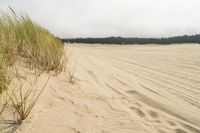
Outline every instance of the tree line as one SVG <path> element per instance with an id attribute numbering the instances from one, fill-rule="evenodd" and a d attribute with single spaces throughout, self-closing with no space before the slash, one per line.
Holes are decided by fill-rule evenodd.
<path id="1" fill-rule="evenodd" d="M 131 38 L 119 37 L 115 37 L 97 38 L 68 38 L 60 39 L 64 42 L 71 43 L 83 43 L 96 44 L 94 43 L 103 44 L 136 44 L 165 44 L 182 43 L 200 43 L 200 34 L 195 34 L 197 35 L 188 35 L 172 37 L 160 38 L 136 38 L 138 37 Z"/>

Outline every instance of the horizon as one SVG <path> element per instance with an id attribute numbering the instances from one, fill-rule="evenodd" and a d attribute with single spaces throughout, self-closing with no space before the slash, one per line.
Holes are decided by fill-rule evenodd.
<path id="1" fill-rule="evenodd" d="M 177 37 L 190 36 L 188 37 L 193 36 L 200 36 L 200 33 L 195 33 L 197 34 L 186 34 L 173 36 L 161 37 L 139 37 L 135 36 L 134 38 L 134 36 L 130 37 L 118 36 L 112 36 L 98 37 L 76 37 L 74 38 L 72 37 L 73 38 L 67 37 L 62 38 L 58 37 L 58 38 L 63 39 L 71 39 L 84 38 L 82 39 L 87 38 L 113 38 L 111 37 L 118 38 L 133 38 L 148 39 L 155 39 L 170 38 Z"/>
<path id="2" fill-rule="evenodd" d="M 141 0 L 108 0 L 110 1 L 102 0 L 83 0 L 85 1 L 78 0 L 74 1 L 70 0 L 60 0 L 56 1 L 50 0 L 43 0 L 42 2 L 39 0 L 32 0 L 28 1 L 24 0 L 16 1 L 12 1 L 2 0 L 0 3 L 0 9 L 7 10 L 9 5 L 15 10 L 24 12 L 28 14 L 33 20 L 43 27 L 44 27 L 57 36 L 61 38 L 71 38 L 90 37 L 94 38 L 97 37 L 120 36 L 127 37 L 150 38 L 154 38 L 169 37 L 186 35 L 192 35 L 200 33 L 200 17 L 199 10 L 200 1 L 196 0 L 183 0 L 185 1 L 177 0 L 147 0 L 149 1 Z"/>
<path id="3" fill-rule="evenodd" d="M 200 13 L 200 0 L 95 0 L 19 0 L 0 0 L 0 122 L 0 133 L 122 133 L 200 133 Z"/>

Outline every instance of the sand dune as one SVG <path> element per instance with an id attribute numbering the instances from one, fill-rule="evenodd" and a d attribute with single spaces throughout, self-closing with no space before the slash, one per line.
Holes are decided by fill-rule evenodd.
<path id="1" fill-rule="evenodd" d="M 69 83 L 68 71 L 57 76 L 51 78 L 45 90 L 36 106 L 30 115 L 29 119 L 16 131 L 19 133 L 200 133 L 200 51 L 200 45 L 171 45 L 163 46 L 159 45 L 137 46 L 97 45 L 75 45 L 71 45 L 66 47 L 68 55 L 70 55 L 68 70 L 74 71 L 74 74 L 76 83 L 73 85 Z M 41 79 L 47 76 L 42 74 Z"/>

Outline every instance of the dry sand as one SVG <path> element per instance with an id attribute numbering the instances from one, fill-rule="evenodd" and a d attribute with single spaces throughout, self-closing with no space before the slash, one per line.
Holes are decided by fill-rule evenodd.
<path id="1" fill-rule="evenodd" d="M 79 45 L 77 44 L 66 47 L 69 58 L 69 65 L 67 69 L 74 70 L 74 74 L 76 83 L 73 85 L 68 82 L 69 80 L 68 71 L 57 76 L 51 77 L 46 89 L 40 98 L 36 106 L 28 118 L 17 131 L 17 133 L 200 133 L 200 45 L 190 44 L 160 46 L 162 45 L 130 46 L 104 45 Z M 40 77 L 44 79 L 48 76 L 44 74 Z"/>

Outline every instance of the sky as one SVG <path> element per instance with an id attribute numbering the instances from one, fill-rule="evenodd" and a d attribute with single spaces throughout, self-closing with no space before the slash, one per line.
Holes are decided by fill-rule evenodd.
<path id="1" fill-rule="evenodd" d="M 27 13 L 31 18 L 35 22 L 47 29 L 54 34 L 59 37 L 65 38 L 86 37 L 105 37 L 112 36 L 135 37 L 166 37 L 189 34 L 196 34 L 200 33 L 200 0 L 0 0 L 0 10 L 8 10 L 8 6 L 11 6 L 14 10 Z"/>

